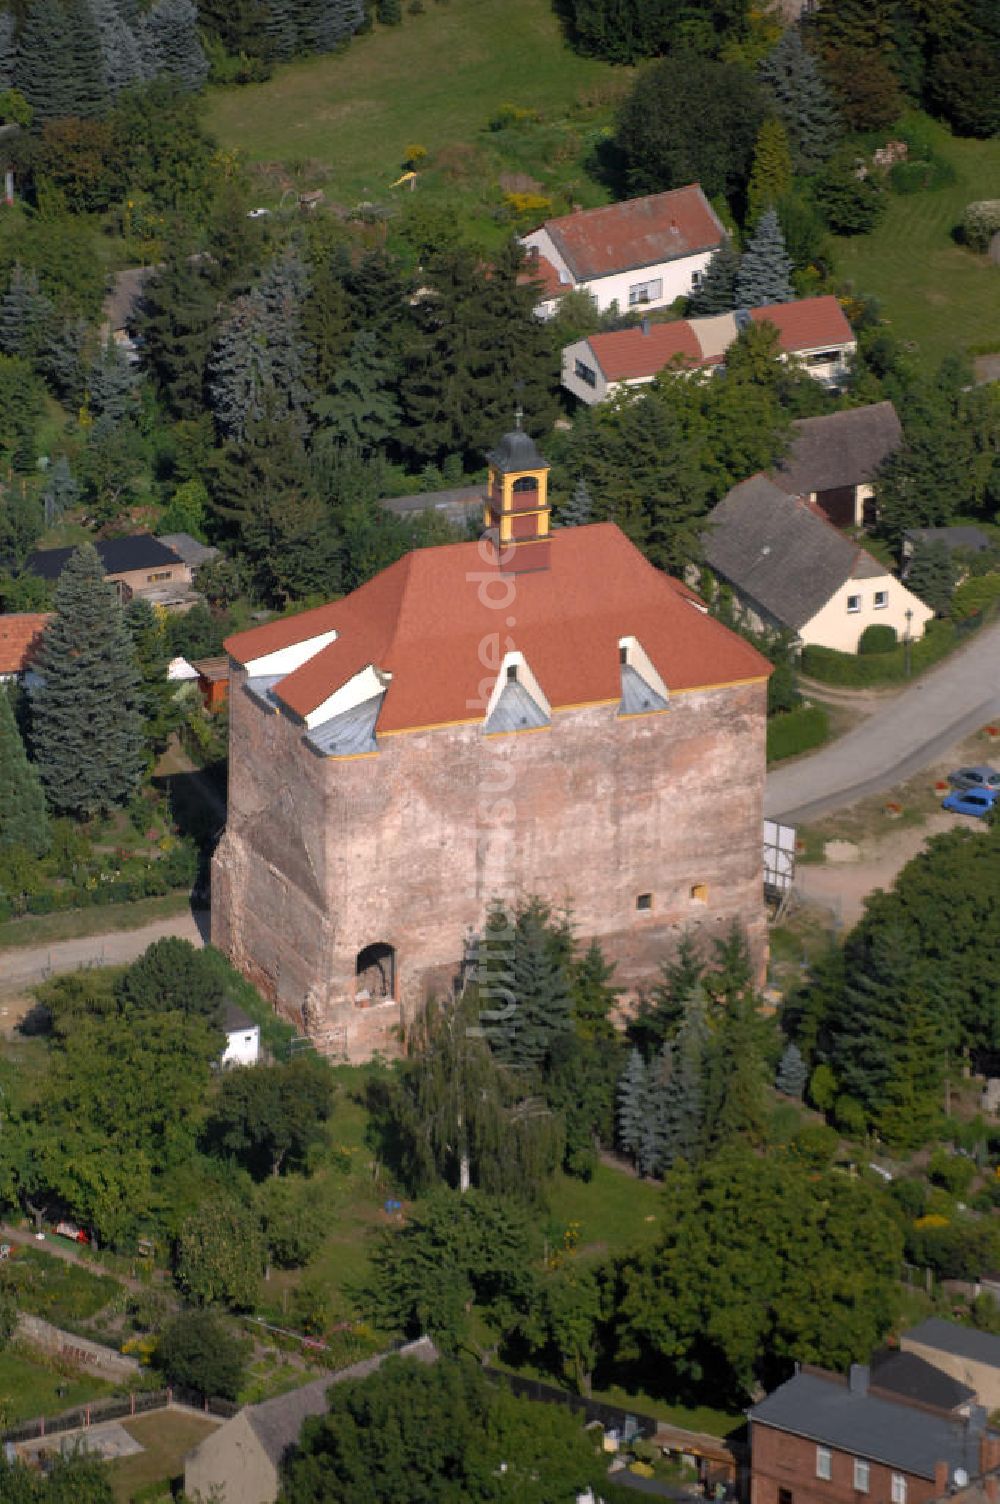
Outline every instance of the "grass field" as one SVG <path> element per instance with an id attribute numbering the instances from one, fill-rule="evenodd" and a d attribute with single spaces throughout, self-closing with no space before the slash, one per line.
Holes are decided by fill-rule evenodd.
<path id="1" fill-rule="evenodd" d="M 450 0 L 449 5 L 429 5 L 423 15 L 406 14 L 403 25 L 356 38 L 344 53 L 284 65 L 267 84 L 208 91 L 207 126 L 225 148 L 238 148 L 250 162 L 319 162 L 331 170 L 326 196 L 346 204 L 384 197 L 401 172 L 407 147 L 420 143 L 428 152 L 431 165 L 445 149 L 469 146 L 503 103 L 543 111 L 547 116 L 571 109 L 579 99 L 609 87 L 616 93 L 622 73 L 601 62 L 576 56 L 565 44 L 550 0 Z"/>
<path id="2" fill-rule="evenodd" d="M 955 242 L 952 234 L 970 200 L 1000 196 L 1000 140 L 954 140 L 944 128 L 922 119 L 922 127 L 934 137 L 937 151 L 955 167 L 956 182 L 934 190 L 905 196 L 892 194 L 886 218 L 870 236 L 835 240 L 835 260 L 838 273 L 851 280 L 857 292 L 876 296 L 893 330 L 901 339 L 914 341 L 923 355 L 935 363 L 946 355 L 989 344 L 1000 350 L 1000 270 Z"/>
<path id="3" fill-rule="evenodd" d="M 69 1377 L 16 1351 L 7 1350 L 0 1353 L 0 1415 L 8 1425 L 44 1414 L 51 1415 L 85 1401 L 99 1398 L 112 1392 L 112 1386 L 92 1377 Z"/>
<path id="4" fill-rule="evenodd" d="M 183 913 L 191 907 L 188 893 L 177 893 L 128 903 L 67 911 L 49 915 L 27 916 L 0 924 L 0 948 L 34 946 L 56 941 L 140 928 L 148 924 Z"/>
<path id="5" fill-rule="evenodd" d="M 126 1431 L 144 1447 L 143 1452 L 130 1457 L 118 1458 L 108 1464 L 108 1473 L 115 1500 L 122 1504 L 129 1504 L 137 1491 L 160 1481 L 177 1478 L 182 1474 L 185 1454 L 218 1427 L 218 1422 L 192 1414 L 170 1410 L 162 1410 L 122 1423 Z M 164 1496 L 169 1498 L 169 1490 L 164 1490 Z"/>

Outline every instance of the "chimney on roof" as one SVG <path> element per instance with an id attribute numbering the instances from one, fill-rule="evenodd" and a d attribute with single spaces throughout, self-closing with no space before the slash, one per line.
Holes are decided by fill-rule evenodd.
<path id="1" fill-rule="evenodd" d="M 868 1365 L 855 1363 L 850 1366 L 848 1384 L 849 1389 L 852 1394 L 867 1395 L 869 1388 L 870 1371 Z"/>

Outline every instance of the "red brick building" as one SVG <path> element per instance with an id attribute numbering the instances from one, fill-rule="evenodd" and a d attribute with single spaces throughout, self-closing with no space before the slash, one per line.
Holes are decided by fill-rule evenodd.
<path id="1" fill-rule="evenodd" d="M 480 931 L 493 899 L 515 902 L 533 894 L 571 908 L 579 936 L 600 938 L 627 988 L 653 975 L 685 930 L 714 937 L 738 920 L 762 964 L 766 936 L 762 896 L 762 807 L 767 664 L 748 644 L 714 620 L 687 587 L 655 570 L 613 524 L 549 531 L 547 467 L 526 434 L 508 434 L 491 457 L 484 541 L 415 551 L 341 601 L 231 637 L 229 821 L 213 865 L 213 940 L 322 1048 L 357 1059 L 397 1049 L 401 1028 L 432 989 L 451 989 L 468 935 Z"/>
<path id="2" fill-rule="evenodd" d="M 871 1388 L 869 1368 L 854 1364 L 849 1378 L 805 1367 L 751 1411 L 751 1504 L 923 1504 L 960 1492 L 1000 1466 L 1000 1434 L 986 1428 L 986 1410 L 971 1405 L 966 1415 L 937 1409 L 915 1399 Z"/>

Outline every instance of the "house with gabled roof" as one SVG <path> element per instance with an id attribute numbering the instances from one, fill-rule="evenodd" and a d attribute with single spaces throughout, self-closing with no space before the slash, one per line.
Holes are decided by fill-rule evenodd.
<path id="1" fill-rule="evenodd" d="M 992 1412 L 1000 1408 L 1000 1336 L 971 1328 L 941 1317 L 932 1317 L 903 1333 L 900 1340 L 901 1349 L 906 1353 L 919 1357 L 953 1379 L 972 1388 L 976 1393 L 979 1403 Z"/>
<path id="2" fill-rule="evenodd" d="M 1000 1466 L 1000 1434 L 988 1427 L 986 1409 L 973 1406 L 964 1415 L 942 1410 L 922 1399 L 909 1398 L 877 1388 L 878 1370 L 873 1374 L 866 1365 L 853 1364 L 847 1377 L 806 1365 L 748 1412 L 751 1438 L 751 1504 L 893 1504 L 924 1504 L 951 1497 L 963 1498 L 978 1483 L 987 1485 L 967 1497 L 997 1499 L 997 1470 Z"/>
<path id="3" fill-rule="evenodd" d="M 855 336 L 836 297 L 825 296 L 791 303 L 769 305 L 717 315 L 659 323 L 645 320 L 626 329 L 594 333 L 567 345 L 562 352 L 562 385 L 581 401 L 593 406 L 624 388 L 636 388 L 651 383 L 658 373 L 673 363 L 679 369 L 723 370 L 726 352 L 748 323 L 769 323 L 777 330 L 779 354 L 799 361 L 810 376 L 824 386 L 837 387 L 845 381 L 856 346 Z"/>
<path id="4" fill-rule="evenodd" d="M 114 585 L 120 600 L 125 604 L 135 596 L 142 596 L 154 604 L 191 604 L 192 568 L 164 541 L 147 532 L 123 537 L 92 540 L 107 581 Z M 25 570 L 55 584 L 76 551 L 73 546 L 33 551 L 26 559 Z"/>
<path id="5" fill-rule="evenodd" d="M 765 949 L 761 840 L 767 664 L 749 643 L 714 619 L 691 589 L 658 571 L 612 523 L 550 531 L 547 464 L 528 435 L 516 429 L 490 454 L 482 540 L 413 551 L 341 600 L 231 636 L 229 801 L 227 826 L 212 864 L 212 940 L 321 1050 L 356 1060 L 399 1051 L 401 1035 L 430 994 L 450 994 L 469 938 L 479 934 L 498 895 L 511 904 L 534 895 L 571 909 L 579 936 L 601 941 L 625 990 L 654 975 L 686 930 L 708 939 L 740 923 L 759 966 Z"/>
<path id="6" fill-rule="evenodd" d="M 725 229 L 697 183 L 677 189 L 551 219 L 520 240 L 528 255 L 522 278 L 539 284 L 539 301 L 535 310 L 538 317 L 551 318 L 563 293 L 580 288 L 589 292 L 602 312 L 615 305 L 621 311 L 665 306 L 697 289 L 711 257 L 727 237 Z"/>
<path id="7" fill-rule="evenodd" d="M 792 633 L 802 645 L 818 645 L 845 652 L 856 652 L 864 628 L 877 623 L 892 627 L 900 640 L 920 638 L 934 613 L 881 562 L 833 526 L 816 504 L 789 493 L 776 478 L 760 473 L 733 488 L 709 514 L 703 539 L 705 560 L 716 576 L 730 587 L 741 619 L 755 631 L 773 630 Z"/>
<path id="8" fill-rule="evenodd" d="M 282 1464 L 296 1446 L 306 1420 L 324 1415 L 328 1408 L 327 1394 L 334 1385 L 365 1378 L 377 1371 L 391 1354 L 381 1353 L 338 1371 L 326 1373 L 308 1383 L 269 1400 L 244 1407 L 200 1443 L 185 1457 L 184 1484 L 186 1498 L 216 1501 L 220 1504 L 272 1504 L 280 1492 Z M 399 1347 L 398 1356 L 427 1364 L 437 1361 L 438 1351 L 427 1336 Z"/>
<path id="9" fill-rule="evenodd" d="M 903 445 L 903 430 L 891 400 L 799 420 L 792 423 L 792 443 L 788 454 L 775 469 L 775 478 L 793 494 L 802 496 L 816 504 L 832 524 L 841 528 L 858 528 L 874 522 L 874 483 L 881 465 Z"/>

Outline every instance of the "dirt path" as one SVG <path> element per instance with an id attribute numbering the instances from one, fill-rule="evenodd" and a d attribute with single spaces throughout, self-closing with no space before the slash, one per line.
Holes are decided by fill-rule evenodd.
<path id="1" fill-rule="evenodd" d="M 128 964 L 136 959 L 156 940 L 169 936 L 184 938 L 200 948 L 206 943 L 209 933 L 209 916 L 207 912 L 192 913 L 191 911 L 132 930 L 111 932 L 31 947 L 3 949 L 0 953 L 0 996 L 17 994 L 55 974 L 99 966 Z"/>
<path id="2" fill-rule="evenodd" d="M 102 1275 L 116 1281 L 134 1293 L 143 1292 L 151 1287 L 136 1278 L 116 1272 L 77 1253 L 74 1249 L 52 1240 L 48 1236 L 39 1241 L 34 1234 L 0 1223 L 0 1241 L 28 1248 L 35 1248 L 64 1262 L 78 1266 L 90 1273 Z"/>

